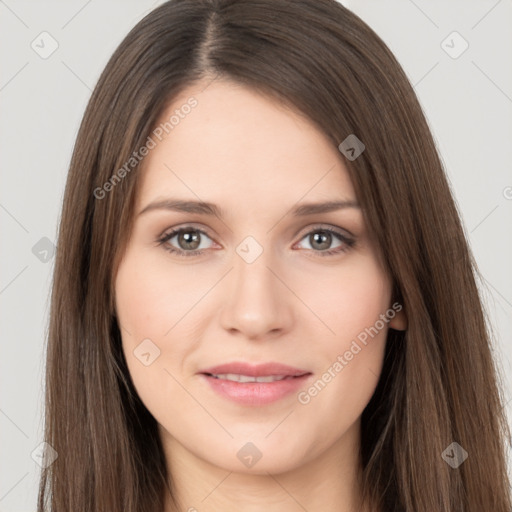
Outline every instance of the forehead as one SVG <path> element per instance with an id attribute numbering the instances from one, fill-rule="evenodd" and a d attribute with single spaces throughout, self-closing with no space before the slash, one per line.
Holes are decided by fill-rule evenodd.
<path id="1" fill-rule="evenodd" d="M 339 198 L 346 200 L 355 199 L 353 188 L 339 151 L 326 135 L 310 120 L 280 103 L 242 85 L 223 80 L 198 83 L 184 90 L 163 112 L 156 127 L 161 140 L 152 135 L 156 145 L 144 159 L 139 190 L 139 204 L 161 197 L 177 195 L 225 204 L 229 203 L 235 208 L 263 207 L 274 202 L 294 203 L 300 199 L 315 200 Z"/>

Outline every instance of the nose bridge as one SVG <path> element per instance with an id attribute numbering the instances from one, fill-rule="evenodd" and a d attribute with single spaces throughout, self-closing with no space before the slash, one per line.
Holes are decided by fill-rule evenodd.
<path id="1" fill-rule="evenodd" d="M 257 255 L 254 248 L 250 248 L 244 255 L 240 255 L 243 246 L 242 244 L 236 250 L 237 254 L 234 258 L 234 268 L 233 277 L 235 281 L 234 291 L 236 295 L 249 295 L 253 298 L 269 299 L 276 294 L 276 290 L 272 290 L 277 284 L 271 279 L 273 276 L 269 269 L 273 265 L 269 248 Z"/>
<path id="2" fill-rule="evenodd" d="M 287 328 L 291 318 L 291 314 L 283 285 L 273 274 L 279 272 L 271 248 L 265 248 L 252 237 L 247 237 L 236 248 L 233 257 L 233 270 L 231 274 L 232 283 L 221 314 L 223 328 L 230 330 L 236 329 L 251 338 L 264 336 L 268 332 Z"/>

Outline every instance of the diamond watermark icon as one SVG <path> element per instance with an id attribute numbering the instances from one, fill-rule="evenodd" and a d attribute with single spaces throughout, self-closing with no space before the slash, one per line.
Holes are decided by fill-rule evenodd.
<path id="1" fill-rule="evenodd" d="M 257 242 L 255 238 L 251 236 L 247 236 L 237 247 L 236 250 L 237 254 L 249 264 L 253 263 L 263 252 L 263 247 Z"/>
<path id="2" fill-rule="evenodd" d="M 257 462 L 261 459 L 262 455 L 261 451 L 251 442 L 247 442 L 237 453 L 237 456 L 242 463 L 249 468 L 253 467 Z"/>
<path id="3" fill-rule="evenodd" d="M 43 59 L 47 59 L 58 49 L 59 45 L 56 39 L 52 35 L 45 31 L 42 31 L 31 43 L 31 48 Z"/>
<path id="4" fill-rule="evenodd" d="M 361 140 L 354 134 L 351 134 L 341 142 L 338 147 L 339 150 L 348 160 L 353 161 L 365 151 L 365 146 Z"/>
<path id="5" fill-rule="evenodd" d="M 159 347 L 148 338 L 142 341 L 134 350 L 133 352 L 136 358 L 145 366 L 150 366 L 160 355 L 160 351 Z"/>
<path id="6" fill-rule="evenodd" d="M 468 457 L 468 452 L 465 451 L 463 447 L 456 442 L 453 442 L 443 451 L 441 455 L 444 461 L 448 464 L 455 469 L 459 467 Z"/>
<path id="7" fill-rule="evenodd" d="M 459 32 L 453 30 L 441 43 L 441 47 L 452 59 L 456 59 L 460 57 L 468 48 L 469 44 Z"/>
<path id="8" fill-rule="evenodd" d="M 46 263 L 51 260 L 54 255 L 55 251 L 55 246 L 48 237 L 42 237 L 32 248 L 32 252 L 41 262 Z"/>
<path id="9" fill-rule="evenodd" d="M 31 453 L 31 457 L 40 467 L 44 469 L 50 466 L 57 459 L 58 455 L 57 451 L 47 442 L 41 442 Z"/>

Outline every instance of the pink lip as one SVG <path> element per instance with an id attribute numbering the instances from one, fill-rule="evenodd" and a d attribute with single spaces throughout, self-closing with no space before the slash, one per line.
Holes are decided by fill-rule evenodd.
<path id="1" fill-rule="evenodd" d="M 208 368 L 200 371 L 199 373 L 206 374 L 237 374 L 257 377 L 274 375 L 281 376 L 300 376 L 311 372 L 308 371 L 274 362 L 254 365 L 242 362 L 233 362 Z"/>
<path id="2" fill-rule="evenodd" d="M 257 406 L 274 402 L 298 390 L 312 374 L 304 370 L 276 363 L 268 363 L 255 366 L 240 362 L 236 362 L 208 368 L 200 373 L 202 378 L 206 380 L 213 390 L 222 396 L 242 405 Z M 227 374 L 229 373 L 253 376 L 282 376 L 289 377 L 283 380 L 265 383 L 241 383 L 213 377 L 211 374 Z"/>

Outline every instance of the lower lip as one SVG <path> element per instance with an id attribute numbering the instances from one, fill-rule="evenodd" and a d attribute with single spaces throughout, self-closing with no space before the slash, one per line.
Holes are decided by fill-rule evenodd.
<path id="1" fill-rule="evenodd" d="M 305 382 L 312 374 L 307 374 L 302 376 L 270 382 L 240 383 L 239 382 L 216 378 L 205 374 L 201 374 L 211 387 L 215 391 L 222 396 L 240 404 L 252 406 L 258 406 L 271 403 L 281 399 L 292 393 L 297 391 L 304 386 Z"/>

